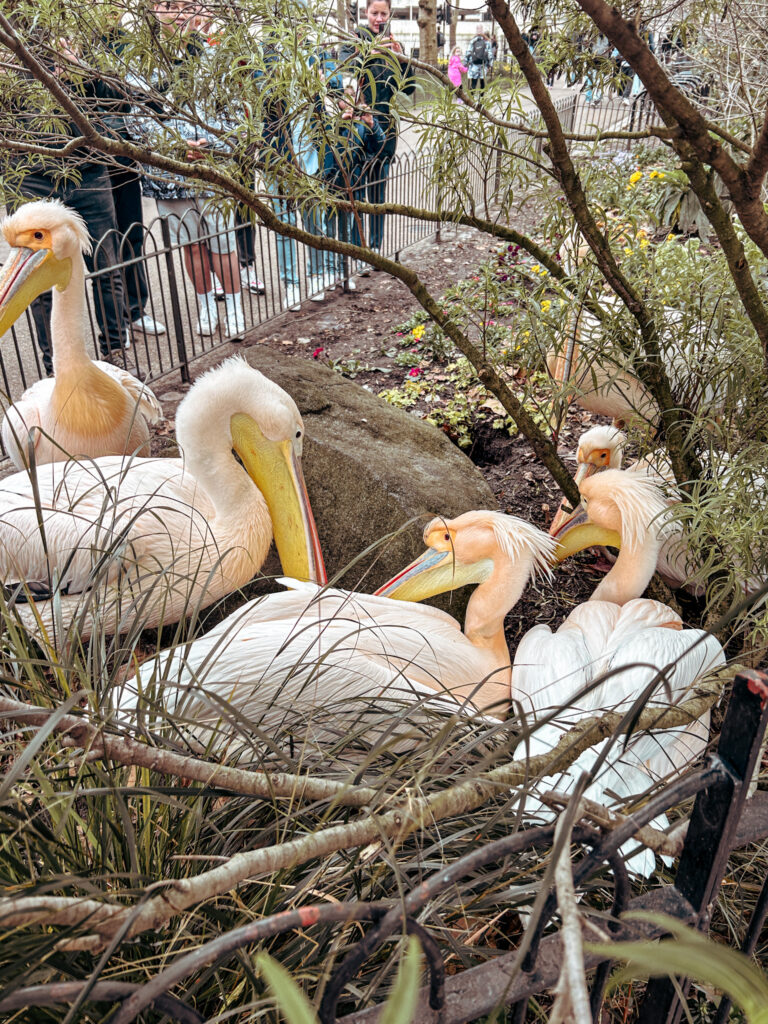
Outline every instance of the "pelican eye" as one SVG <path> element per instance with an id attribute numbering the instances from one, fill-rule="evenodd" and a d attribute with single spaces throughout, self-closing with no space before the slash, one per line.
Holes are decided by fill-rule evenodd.
<path id="1" fill-rule="evenodd" d="M 43 240 L 44 236 L 44 235 L 42 231 L 35 231 L 34 234 L 34 238 L 37 240 Z"/>
<path id="2" fill-rule="evenodd" d="M 444 535 L 444 539 L 447 541 L 450 541 L 451 539 L 451 534 L 446 532 Z"/>
<path id="3" fill-rule="evenodd" d="M 301 430 L 297 430 L 295 437 L 298 439 L 301 438 L 302 434 L 302 432 Z"/>

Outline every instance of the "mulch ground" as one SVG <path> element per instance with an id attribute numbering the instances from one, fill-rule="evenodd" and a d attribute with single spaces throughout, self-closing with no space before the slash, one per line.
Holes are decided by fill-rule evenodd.
<path id="1" fill-rule="evenodd" d="M 345 293 L 339 288 L 327 292 L 322 304 L 306 300 L 298 313 L 288 314 L 252 333 L 243 343 L 224 346 L 196 365 L 196 374 L 240 349 L 261 344 L 273 346 L 293 356 L 321 359 L 373 393 L 402 385 L 410 370 L 395 362 L 392 345 L 399 327 L 421 308 L 405 285 L 383 273 L 371 272 L 370 276 L 358 278 L 358 291 Z M 519 516 L 546 530 L 562 495 L 522 437 L 510 437 L 504 429 L 493 429 L 489 421 L 479 423 L 466 453 L 484 475 L 504 512 Z M 513 645 L 535 622 L 548 622 L 556 627 L 575 604 L 587 599 L 601 576 L 591 568 L 592 559 L 585 553 L 559 567 L 552 581 L 530 586 L 508 619 L 508 638 Z M 475 229 L 462 228 L 445 233 L 442 243 L 423 242 L 403 255 L 403 262 L 413 267 L 433 294 L 440 296 L 450 285 L 468 278 L 500 245 Z M 574 407 L 560 436 L 561 454 L 568 456 L 575 451 L 577 436 L 595 420 Z M 173 413 L 184 390 L 175 385 L 159 396 L 170 417 L 153 447 L 158 454 L 167 452 L 173 436 Z M 439 372 L 439 366 L 423 372 Z"/>

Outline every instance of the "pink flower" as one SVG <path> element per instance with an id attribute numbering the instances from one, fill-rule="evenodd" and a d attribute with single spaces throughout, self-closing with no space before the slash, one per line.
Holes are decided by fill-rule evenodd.
<path id="1" fill-rule="evenodd" d="M 408 375 L 410 377 L 416 377 L 420 375 L 420 371 L 417 367 L 413 367 L 409 370 Z"/>
<path id="2" fill-rule="evenodd" d="M 313 351 L 312 356 L 313 359 L 318 359 L 324 351 L 324 346 L 319 346 Z"/>

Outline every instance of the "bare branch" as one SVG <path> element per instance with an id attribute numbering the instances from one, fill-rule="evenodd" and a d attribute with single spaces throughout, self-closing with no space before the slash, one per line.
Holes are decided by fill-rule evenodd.
<path id="1" fill-rule="evenodd" d="M 331 800 L 344 806 L 361 807 L 381 799 L 381 794 L 376 790 L 323 779 L 277 772 L 250 771 L 208 762 L 193 756 L 186 756 L 149 746 L 133 739 L 118 737 L 93 724 L 83 717 L 67 715 L 59 720 L 52 731 L 65 734 L 90 756 L 96 756 L 125 765 L 132 765 L 229 790 L 237 794 L 254 796 L 269 800 L 281 798 L 317 801 Z M 0 696 L 0 716 L 21 723 L 37 726 L 45 724 L 55 713 Z"/>
<path id="2" fill-rule="evenodd" d="M 94 931 L 104 943 L 124 925 L 126 917 L 132 918 L 125 938 L 161 927 L 177 914 L 202 901 L 229 891 L 245 880 L 295 866 L 343 850 L 367 845 L 386 836 L 393 845 L 399 845 L 413 832 L 423 828 L 431 829 L 436 821 L 473 810 L 505 793 L 512 787 L 529 783 L 532 777 L 545 777 L 567 770 L 585 750 L 627 726 L 624 714 L 608 713 L 583 720 L 566 732 L 552 750 L 528 759 L 502 765 L 478 777 L 470 778 L 448 789 L 424 797 L 411 799 L 405 804 L 380 815 L 371 814 L 355 822 L 330 827 L 320 832 L 271 847 L 238 853 L 227 862 L 193 878 L 169 881 L 163 891 L 140 907 L 122 908 L 99 921 Z M 719 686 L 674 708 L 648 708 L 638 716 L 634 731 L 684 726 L 701 717 L 715 702 L 719 694 Z M 17 899 L 0 899 L 0 914 L 13 911 Z M 71 899 L 68 904 L 74 905 L 82 901 Z M 64 940 L 62 947 L 67 949 L 69 940 Z M 98 948 L 97 942 L 88 948 Z"/>

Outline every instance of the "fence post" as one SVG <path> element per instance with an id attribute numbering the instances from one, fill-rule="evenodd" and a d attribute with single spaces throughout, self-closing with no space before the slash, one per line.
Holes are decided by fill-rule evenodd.
<path id="1" fill-rule="evenodd" d="M 184 328 L 179 298 L 178 287 L 171 243 L 170 232 L 167 217 L 160 217 L 160 225 L 169 284 L 170 300 L 178 358 L 179 358 L 181 379 L 185 383 L 190 383 L 191 379 L 188 356 L 184 338 Z"/>
<path id="2" fill-rule="evenodd" d="M 754 770 L 760 756 L 762 742 L 768 722 L 768 674 L 743 669 L 735 678 L 716 754 L 727 770 L 727 777 L 697 794 L 674 885 L 698 914 L 698 927 L 703 930 L 709 925 L 711 902 L 715 899 L 725 873 L 737 826 L 741 816 Z M 682 1016 L 683 1008 L 671 979 L 658 977 L 650 982 L 641 1005 L 638 1024 L 678 1024 Z M 688 990 L 685 981 L 682 986 L 683 994 Z"/>

